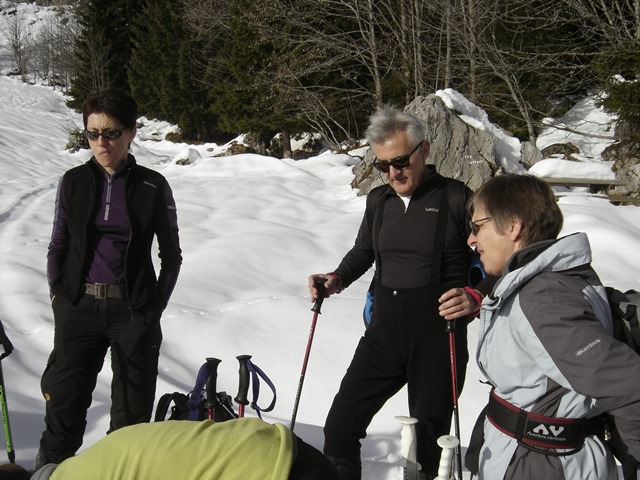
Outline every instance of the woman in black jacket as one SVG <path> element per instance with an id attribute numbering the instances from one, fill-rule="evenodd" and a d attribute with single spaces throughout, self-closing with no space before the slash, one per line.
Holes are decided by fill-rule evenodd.
<path id="1" fill-rule="evenodd" d="M 157 172 L 138 165 L 128 149 L 136 133 L 137 104 L 127 93 L 108 89 L 90 97 L 82 104 L 85 134 L 93 154 L 89 161 L 66 172 L 60 182 L 56 200 L 53 231 L 48 253 L 47 272 L 55 323 L 54 347 L 42 378 L 42 391 L 46 401 L 46 429 L 42 437 L 36 466 L 60 462 L 74 455 L 81 445 L 92 394 L 107 351 L 111 348 L 112 398 L 110 432 L 124 426 L 149 421 L 153 409 L 159 352 L 162 336 L 159 320 L 176 283 L 182 259 L 179 243 L 176 209 L 171 190 L 165 178 Z M 161 266 L 157 277 L 151 257 L 153 237 L 157 238 Z"/>

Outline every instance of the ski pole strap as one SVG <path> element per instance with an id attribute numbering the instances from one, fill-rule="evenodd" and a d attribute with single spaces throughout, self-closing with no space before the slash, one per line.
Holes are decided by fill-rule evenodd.
<path id="1" fill-rule="evenodd" d="M 582 447 L 586 437 L 605 433 L 605 422 L 603 417 L 599 416 L 588 419 L 584 418 L 555 418 L 531 413 L 513 405 L 497 396 L 492 389 L 489 401 L 487 412 L 488 419 L 498 430 L 511 437 L 516 439 L 519 445 L 542 454 L 556 456 L 561 456 L 573 454 L 579 451 Z M 553 449 L 562 450 L 559 452 L 552 452 L 547 449 Z"/>
<path id="2" fill-rule="evenodd" d="M 477 317 L 481 309 L 482 304 L 483 300 L 482 296 L 473 288 L 468 286 L 464 286 L 464 291 L 470 295 L 476 302 L 478 306 L 477 310 L 472 314 L 473 317 Z"/>
<path id="3" fill-rule="evenodd" d="M 485 406 L 479 415 L 473 427 L 467 450 L 465 456 L 465 466 L 471 473 L 471 479 L 478 474 L 479 468 L 479 459 L 480 451 L 484 442 L 484 424 L 487 414 L 488 405 Z"/>
<path id="4" fill-rule="evenodd" d="M 275 407 L 276 399 L 276 390 L 274 385 L 272 382 L 262 370 L 249 359 L 247 362 L 247 367 L 251 375 L 252 382 L 253 399 L 250 406 L 255 410 L 259 418 L 261 418 L 261 412 L 269 412 Z M 260 391 L 260 385 L 259 378 L 262 378 L 272 391 L 273 398 L 269 406 L 265 408 L 259 407 L 257 403 Z"/>
<path id="5" fill-rule="evenodd" d="M 202 392 L 204 391 L 207 380 L 211 372 L 211 367 L 207 361 L 200 368 L 196 379 L 196 383 L 189 397 L 187 404 L 189 411 L 189 420 L 196 421 L 200 420 L 199 415 L 200 407 L 202 400 Z"/>

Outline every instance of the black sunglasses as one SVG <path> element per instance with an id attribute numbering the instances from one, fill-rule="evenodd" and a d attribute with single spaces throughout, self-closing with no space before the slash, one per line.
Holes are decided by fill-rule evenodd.
<path id="1" fill-rule="evenodd" d="M 389 161 L 381 161 L 376 159 L 373 163 L 373 166 L 378 170 L 383 173 L 387 173 L 390 171 L 390 167 L 393 167 L 398 170 L 402 170 L 408 167 L 410 163 L 410 159 L 413 154 L 422 144 L 421 140 L 416 146 L 410 153 L 405 155 L 401 156 Z"/>
<path id="2" fill-rule="evenodd" d="M 99 131 L 94 131 L 85 129 L 84 132 L 85 137 L 89 140 L 96 141 L 101 136 L 108 140 L 114 140 L 120 138 L 124 132 L 124 129 L 118 129 Z"/>

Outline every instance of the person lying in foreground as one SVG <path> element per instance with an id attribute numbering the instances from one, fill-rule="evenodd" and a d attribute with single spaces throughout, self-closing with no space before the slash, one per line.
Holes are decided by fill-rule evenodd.
<path id="1" fill-rule="evenodd" d="M 74 457 L 68 458 L 60 464 L 49 464 L 34 472 L 0 472 L 0 479 L 13 480 L 88 480 L 238 480 L 334 480 L 338 477 L 332 466 L 321 452 L 304 442 L 282 424 L 269 424 L 257 418 L 241 418 L 218 423 L 208 420 L 200 422 L 186 421 L 170 421 L 132 425 L 115 431 Z"/>

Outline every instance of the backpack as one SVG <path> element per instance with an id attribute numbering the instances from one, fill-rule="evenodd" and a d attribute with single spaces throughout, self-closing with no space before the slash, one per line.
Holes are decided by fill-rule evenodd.
<path id="1" fill-rule="evenodd" d="M 190 420 L 191 410 L 188 405 L 192 396 L 193 392 L 186 394 L 179 392 L 163 394 L 158 401 L 154 421 L 177 420 Z M 225 391 L 217 393 L 218 405 L 215 410 L 215 421 L 219 422 L 237 418 L 237 415 L 233 409 L 233 405 L 232 398 Z M 200 395 L 195 412 L 196 420 L 200 421 L 208 418 L 208 413 L 205 407 L 206 398 Z"/>
<path id="2" fill-rule="evenodd" d="M 629 290 L 624 293 L 612 287 L 606 287 L 607 296 L 611 311 L 613 324 L 613 337 L 629 346 L 640 356 L 640 292 L 633 290 Z M 602 422 L 605 431 L 601 435 L 608 444 L 614 456 L 621 463 L 624 480 L 637 480 L 637 472 L 639 464 L 634 457 L 629 454 L 628 449 L 618 432 L 615 423 L 615 419 L 605 412 L 602 416 Z M 480 414 L 473 428 L 469 445 L 465 457 L 465 465 L 472 474 L 471 478 L 478 474 L 479 466 L 479 455 L 483 440 L 483 426 L 487 413 L 488 405 Z"/>
<path id="3" fill-rule="evenodd" d="M 640 292 L 633 290 L 629 290 L 624 293 L 612 287 L 606 287 L 607 295 L 612 314 L 614 338 L 630 346 L 640 356 L 640 320 L 639 316 L 640 302 Z M 637 480 L 638 461 L 628 453 L 628 449 L 618 434 L 613 417 L 607 416 L 607 420 L 610 424 L 611 436 L 609 443 L 612 452 L 622 466 L 624 480 Z"/>
<path id="4" fill-rule="evenodd" d="M 216 387 L 218 359 L 209 358 L 199 369 L 194 388 L 187 394 L 176 392 L 164 394 L 158 401 L 154 421 L 175 420 L 186 420 L 201 421 L 209 417 L 208 389 L 215 392 Z M 218 422 L 239 417 L 234 411 L 231 397 L 225 392 L 216 392 L 213 404 L 214 420 Z M 169 412 L 169 417 L 165 418 Z"/>
<path id="5" fill-rule="evenodd" d="M 246 399 L 250 375 L 253 386 L 253 400 L 250 405 L 261 419 L 261 411 L 268 412 L 274 409 L 276 401 L 276 393 L 275 386 L 262 370 L 250 360 L 250 355 L 237 357 L 241 366 L 240 390 L 235 400 L 241 406 L 240 415 L 234 411 L 232 397 L 224 391 L 216 393 L 217 366 L 220 360 L 210 357 L 199 369 L 194 388 L 186 394 L 180 392 L 166 393 L 158 401 L 154 421 L 175 420 L 184 420 L 201 421 L 210 417 L 210 407 L 215 412 L 213 420 L 219 422 L 237 418 L 244 415 L 244 405 L 249 403 Z M 260 387 L 259 377 L 263 379 L 271 389 L 273 396 L 271 404 L 265 408 L 259 407 L 257 403 Z M 209 402 L 208 391 L 215 392 L 215 401 Z"/>
<path id="6" fill-rule="evenodd" d="M 640 322 L 638 310 L 640 307 L 640 292 L 633 290 L 629 290 L 624 293 L 612 287 L 606 287 L 607 295 L 611 309 L 613 322 L 614 333 L 614 337 L 630 346 L 640 356 Z"/>

